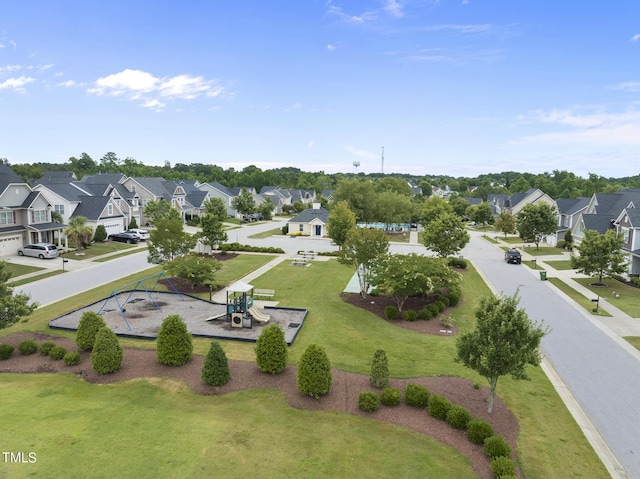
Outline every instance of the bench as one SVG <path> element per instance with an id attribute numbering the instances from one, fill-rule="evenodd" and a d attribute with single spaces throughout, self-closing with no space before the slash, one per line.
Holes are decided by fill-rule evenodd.
<path id="1" fill-rule="evenodd" d="M 310 259 L 314 259 L 316 255 L 316 253 L 311 251 L 307 252 L 306 251 L 304 252 L 298 253 L 305 259 L 309 258 Z"/>
<path id="2" fill-rule="evenodd" d="M 298 257 L 300 258 L 295 258 L 293 259 L 291 264 L 295 266 L 298 265 L 306 266 L 307 265 L 307 261 L 306 258 Z"/>
<path id="3" fill-rule="evenodd" d="M 275 291 L 270 289 L 254 289 L 254 297 L 266 297 L 271 298 L 275 295 Z"/>

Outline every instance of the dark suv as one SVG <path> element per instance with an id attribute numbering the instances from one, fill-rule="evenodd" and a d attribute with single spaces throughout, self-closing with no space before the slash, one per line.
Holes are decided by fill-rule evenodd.
<path id="1" fill-rule="evenodd" d="M 516 264 L 521 264 L 521 254 L 517 249 L 513 248 L 511 248 L 505 252 L 505 260 L 507 263 Z"/>

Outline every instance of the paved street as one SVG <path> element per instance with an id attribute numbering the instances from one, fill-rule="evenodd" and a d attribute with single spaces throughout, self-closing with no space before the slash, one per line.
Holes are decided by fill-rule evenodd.
<path id="1" fill-rule="evenodd" d="M 614 318 L 595 318 L 575 304 L 546 281 L 540 281 L 539 272 L 522 265 L 513 265 L 503 262 L 503 250 L 474 233 L 470 243 L 461 254 L 471 261 L 495 292 L 503 292 L 509 295 L 519 290 L 522 305 L 533 320 L 543 320 L 552 330 L 543 340 L 542 348 L 547 360 L 600 434 L 627 472 L 617 469 L 615 460 L 607 464 L 614 477 L 628 477 L 640 479 L 640 440 L 637 433 L 637 425 L 640 421 L 640 352 L 621 339 L 622 335 L 640 335 L 640 320 L 631 319 L 603 300 L 602 307 L 613 314 Z M 74 262 L 73 270 L 61 276 L 46 279 L 17 288 L 31 294 L 32 298 L 44 305 L 112 281 L 147 268 L 146 249 L 142 248 L 140 253 L 102 263 Z M 259 246 L 275 246 L 294 256 L 299 250 L 332 251 L 336 249 L 328 239 L 273 237 L 265 239 L 253 239 L 248 236 L 277 227 L 272 222 L 244 227 L 229 231 L 229 240 Z M 394 243 L 391 250 L 398 253 L 425 252 L 424 247 L 418 244 Z M 51 262 L 40 262 L 53 268 L 62 266 Z M 568 274 L 554 271 L 553 275 L 562 276 Z M 563 280 L 572 282 L 568 275 Z"/>

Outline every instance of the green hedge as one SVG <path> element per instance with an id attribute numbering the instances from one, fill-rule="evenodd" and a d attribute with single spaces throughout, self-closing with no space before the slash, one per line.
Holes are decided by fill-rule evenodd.
<path id="1" fill-rule="evenodd" d="M 428 404 L 428 411 L 431 416 L 441 420 L 446 420 L 449 412 L 452 406 L 451 402 L 444 396 L 435 394 L 430 396 Z"/>
<path id="2" fill-rule="evenodd" d="M 424 386 L 418 384 L 412 383 L 408 383 L 405 389 L 405 403 L 410 406 L 418 408 L 425 408 L 428 406 L 430 393 L 428 389 Z"/>

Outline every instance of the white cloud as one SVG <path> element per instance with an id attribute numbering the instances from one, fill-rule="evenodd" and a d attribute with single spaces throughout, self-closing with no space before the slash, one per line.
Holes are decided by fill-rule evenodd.
<path id="1" fill-rule="evenodd" d="M 632 92 L 636 92 L 640 91 L 640 82 L 623 82 L 614 87 L 616 89 L 628 91 Z"/>
<path id="2" fill-rule="evenodd" d="M 0 67 L 0 73 L 5 72 L 15 72 L 21 70 L 23 67 L 20 65 L 7 65 L 3 67 Z"/>
<path id="3" fill-rule="evenodd" d="M 487 33 L 492 32 L 496 30 L 496 26 L 492 24 L 443 24 L 439 25 L 433 25 L 420 28 L 423 31 L 444 31 L 448 30 L 463 34 L 474 34 Z"/>
<path id="4" fill-rule="evenodd" d="M 394 17 L 402 17 L 404 14 L 402 10 L 402 6 L 400 4 L 397 0 L 387 0 L 385 6 L 384 5 L 384 10 Z"/>
<path id="5" fill-rule="evenodd" d="M 640 40 L 640 34 L 636 34 L 631 37 L 631 41 L 635 42 Z"/>
<path id="6" fill-rule="evenodd" d="M 142 100 L 142 106 L 157 110 L 161 109 L 166 106 L 165 102 L 177 99 L 192 100 L 204 95 L 208 97 L 218 97 L 225 91 L 223 87 L 216 84 L 216 80 L 207 80 L 200 76 L 194 76 L 183 74 L 172 77 L 157 78 L 150 73 L 139 70 L 126 69 L 120 72 L 97 79 L 93 87 L 87 90 L 90 94 L 117 96 L 121 96 L 129 100 Z"/>
<path id="7" fill-rule="evenodd" d="M 336 46 L 332 44 L 328 44 L 326 47 L 327 50 L 330 51 L 330 52 L 335 50 L 336 48 Z"/>
<path id="8" fill-rule="evenodd" d="M 30 77 L 21 76 L 17 78 L 10 78 L 1 83 L 0 84 L 0 90 L 11 89 L 17 92 L 21 92 L 21 93 L 25 91 L 24 86 L 35 81 L 35 79 Z"/>
<path id="9" fill-rule="evenodd" d="M 52 64 L 47 64 L 39 67 L 39 68 L 41 71 L 45 71 L 50 69 L 54 67 L 54 65 Z"/>
<path id="10" fill-rule="evenodd" d="M 333 5 L 329 5 L 328 9 L 328 13 L 332 15 L 336 16 L 343 21 L 347 23 L 356 25 L 360 25 L 373 20 L 378 17 L 375 12 L 364 12 L 359 15 L 351 15 L 344 12 L 341 7 L 338 7 Z"/>
<path id="11" fill-rule="evenodd" d="M 57 84 L 56 85 L 56 86 L 65 87 L 82 87 L 87 85 L 85 83 L 77 82 L 74 80 L 66 80 L 68 81 L 61 82 Z"/>
<path id="12" fill-rule="evenodd" d="M 299 102 L 297 102 L 295 103 L 289 107 L 284 109 L 285 113 L 286 112 L 293 110 L 301 109 L 303 105 Z"/>
<path id="13" fill-rule="evenodd" d="M 376 153 L 372 153 L 367 151 L 358 149 L 351 145 L 347 145 L 346 147 L 345 145 L 345 150 L 354 155 L 361 158 L 374 159 L 378 158 L 378 155 Z"/>
<path id="14" fill-rule="evenodd" d="M 314 142 L 315 141 L 311 140 L 307 143 L 309 144 L 307 145 L 309 149 L 313 148 L 314 146 Z"/>

